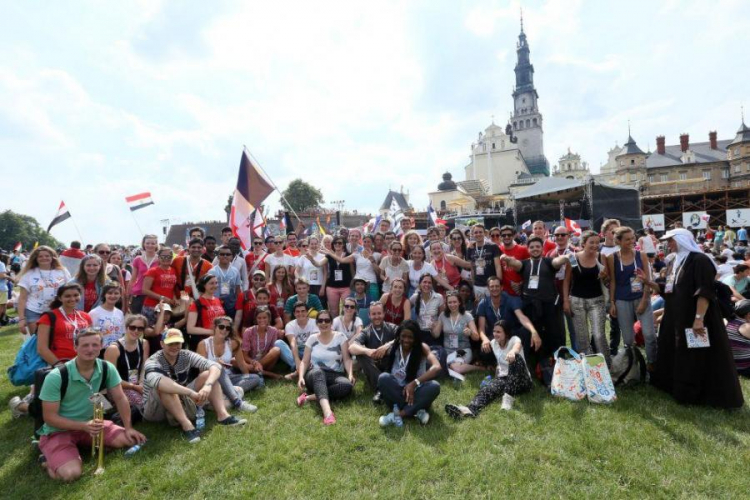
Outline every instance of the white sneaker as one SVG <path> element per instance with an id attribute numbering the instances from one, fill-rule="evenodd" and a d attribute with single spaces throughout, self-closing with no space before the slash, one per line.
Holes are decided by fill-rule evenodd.
<path id="1" fill-rule="evenodd" d="M 254 413 L 258 410 L 258 407 L 245 401 L 241 401 L 241 404 L 235 408 L 241 412 Z"/>
<path id="2" fill-rule="evenodd" d="M 16 419 L 21 417 L 25 415 L 26 413 L 22 411 L 17 408 L 24 402 L 19 396 L 14 396 L 9 402 L 9 406 L 12 414 L 12 418 Z"/>
<path id="3" fill-rule="evenodd" d="M 430 415 L 427 410 L 421 409 L 415 414 L 415 418 L 422 424 L 420 425 L 427 425 L 430 419 Z"/>
<path id="4" fill-rule="evenodd" d="M 400 416 L 396 415 L 392 412 L 384 416 L 379 417 L 379 425 L 382 427 L 387 427 L 391 425 L 395 425 L 397 427 L 403 427 L 403 420 Z"/>
<path id="5" fill-rule="evenodd" d="M 507 411 L 512 410 L 513 405 L 515 398 L 506 393 L 505 395 L 504 393 L 502 400 L 501 409 Z"/>

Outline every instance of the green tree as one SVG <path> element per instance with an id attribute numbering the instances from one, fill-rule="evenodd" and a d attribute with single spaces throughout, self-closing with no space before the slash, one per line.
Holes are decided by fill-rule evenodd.
<path id="1" fill-rule="evenodd" d="M 283 192 L 283 197 L 280 202 L 287 210 L 291 209 L 297 212 L 318 208 L 324 201 L 323 195 L 320 190 L 300 179 L 294 179 Z"/>
<path id="2" fill-rule="evenodd" d="M 47 245 L 53 248 L 58 248 L 64 245 L 44 230 L 34 218 L 30 216 L 16 213 L 10 210 L 0 213 L 0 248 L 7 250 L 11 250 L 19 240 L 23 245 L 24 249 L 29 250 L 33 248 L 34 244 L 38 242 L 41 245 Z"/>

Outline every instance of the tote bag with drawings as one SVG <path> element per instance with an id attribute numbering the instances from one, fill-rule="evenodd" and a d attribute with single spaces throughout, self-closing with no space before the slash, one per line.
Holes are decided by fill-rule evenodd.
<path id="1" fill-rule="evenodd" d="M 581 360 L 587 396 L 590 402 L 595 403 L 613 403 L 617 399 L 614 386 L 603 354 L 584 355 Z"/>
<path id="2" fill-rule="evenodd" d="M 551 394 L 574 401 L 579 401 L 587 397 L 587 393 L 582 365 L 580 355 L 564 346 L 558 349 L 554 354 L 555 364 L 551 385 Z M 568 357 L 560 356 L 567 351 Z"/>

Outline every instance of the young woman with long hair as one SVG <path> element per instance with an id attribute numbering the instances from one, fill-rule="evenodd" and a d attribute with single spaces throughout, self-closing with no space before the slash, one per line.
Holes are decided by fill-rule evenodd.
<path id="1" fill-rule="evenodd" d="M 143 284 L 145 276 L 149 269 L 159 266 L 159 259 L 157 253 L 159 247 L 158 242 L 158 236 L 151 234 L 144 236 L 141 243 L 142 253 L 134 258 L 132 262 L 132 276 L 129 283 L 130 311 L 136 314 L 140 314 L 146 297 L 143 291 Z"/>
<path id="2" fill-rule="evenodd" d="M 15 277 L 20 289 L 19 298 L 16 307 L 19 320 L 18 326 L 21 333 L 26 334 L 34 333 L 37 329 L 37 323 L 42 314 L 50 310 L 50 303 L 55 299 L 58 289 L 69 281 L 71 276 L 61 263 L 55 251 L 50 247 L 43 245 L 33 250 L 28 258 L 22 271 Z"/>
<path id="3" fill-rule="evenodd" d="M 384 307 L 384 311 L 385 321 L 397 325 L 401 324 L 403 321 L 411 319 L 412 315 L 411 313 L 412 307 L 410 302 L 406 294 L 406 282 L 401 278 L 396 278 L 392 280 L 390 292 L 384 293 L 380 300 Z"/>

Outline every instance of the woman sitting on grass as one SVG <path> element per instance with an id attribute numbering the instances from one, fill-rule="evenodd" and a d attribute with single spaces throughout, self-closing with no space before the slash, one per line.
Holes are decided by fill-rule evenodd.
<path id="1" fill-rule="evenodd" d="M 427 410 L 440 393 L 440 385 L 434 380 L 441 372 L 440 364 L 437 358 L 421 340 L 419 324 L 412 320 L 407 320 L 396 329 L 396 336 L 388 356 L 386 366 L 388 371 L 380 374 L 378 381 L 378 389 L 388 408 L 393 408 L 393 412 L 379 418 L 379 422 L 382 427 L 391 425 L 402 426 L 404 417 L 414 417 L 423 425 L 427 424 L 430 417 Z"/>
<path id="2" fill-rule="evenodd" d="M 507 321 L 501 320 L 496 322 L 493 328 L 493 339 L 491 343 L 492 349 L 497 361 L 497 368 L 496 377 L 482 387 L 468 406 L 449 404 L 445 405 L 445 411 L 451 416 L 457 419 L 465 417 L 475 417 L 488 405 L 502 396 L 502 410 L 511 410 L 516 395 L 527 392 L 533 387 L 529 371 L 526 365 L 521 341 L 516 335 L 508 339 L 509 326 Z"/>
<path id="3" fill-rule="evenodd" d="M 308 401 L 318 401 L 320 405 L 324 416 L 323 423 L 328 426 L 336 423 L 336 419 L 330 405 L 330 401 L 343 399 L 349 396 L 352 392 L 355 380 L 351 358 L 346 347 L 347 341 L 346 337 L 343 333 L 331 331 L 332 315 L 328 310 L 323 310 L 318 313 L 317 322 L 319 333 L 310 335 L 305 343 L 305 350 L 299 369 L 298 387 L 303 392 L 297 399 L 297 405 L 301 407 Z M 311 395 L 306 391 L 312 391 Z"/>

